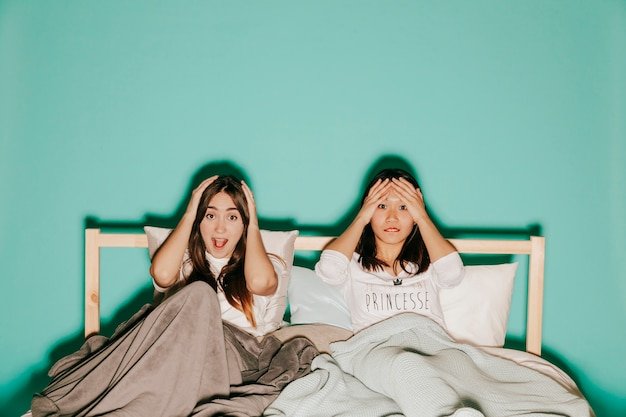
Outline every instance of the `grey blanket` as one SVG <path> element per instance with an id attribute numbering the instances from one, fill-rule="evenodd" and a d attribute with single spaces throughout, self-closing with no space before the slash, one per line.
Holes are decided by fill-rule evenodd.
<path id="1" fill-rule="evenodd" d="M 453 416 L 457 417 L 556 416 L 589 417 L 592 413 L 587 402 L 547 376 L 508 360 L 489 355 L 480 349 L 468 345 L 455 343 L 439 325 L 422 316 L 408 313 L 399 315 L 359 332 L 349 340 L 331 344 L 332 356 L 324 354 L 314 359 L 312 373 L 290 384 L 266 410 L 263 416 L 360 416 L 367 417 L 390 416 Z"/>
<path id="2" fill-rule="evenodd" d="M 33 417 L 52 416 L 198 416 L 258 416 L 276 397 L 285 385 L 309 372 L 311 361 L 318 353 L 310 341 L 304 338 L 298 338 L 283 344 L 271 335 L 259 342 L 256 337 L 222 321 L 217 296 L 210 286 L 202 282 L 195 282 L 182 289 L 155 308 L 147 306 L 118 328 L 112 337 L 95 336 L 88 339 L 79 351 L 58 361 L 49 372 L 53 380 L 43 391 L 34 396 L 31 407 Z"/>

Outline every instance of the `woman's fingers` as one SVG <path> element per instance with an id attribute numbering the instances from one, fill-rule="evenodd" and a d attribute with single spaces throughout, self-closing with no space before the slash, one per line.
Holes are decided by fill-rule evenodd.
<path id="1" fill-rule="evenodd" d="M 392 184 L 395 191 L 402 197 L 410 201 L 418 201 L 422 200 L 422 196 L 420 188 L 414 188 L 414 186 L 410 183 L 404 179 L 395 179 L 394 177 Z"/>
<path id="2" fill-rule="evenodd" d="M 391 185 L 390 180 L 386 179 L 384 180 L 378 180 L 370 189 L 367 196 L 362 205 L 359 216 L 363 218 L 367 222 L 369 222 L 379 204 L 381 204 L 387 196 L 390 190 Z"/>
<path id="3" fill-rule="evenodd" d="M 414 188 L 412 184 L 405 179 L 403 178 L 395 178 L 391 181 L 395 189 L 409 195 L 414 195 L 418 189 Z"/>
<path id="4" fill-rule="evenodd" d="M 414 187 L 411 183 L 404 179 L 393 179 L 393 188 L 400 198 L 406 204 L 409 211 L 416 222 L 419 218 L 424 216 L 425 212 L 425 206 L 422 194 L 420 189 Z"/>
<path id="5" fill-rule="evenodd" d="M 219 176 L 215 175 L 213 176 L 208 178 L 201 182 L 197 188 L 193 191 L 193 194 L 196 195 L 200 196 L 209 185 L 215 181 L 218 177 Z"/>
<path id="6" fill-rule="evenodd" d="M 218 178 L 218 174 L 208 178 L 203 181 L 193 190 L 191 198 L 188 207 L 188 211 L 196 211 L 202 195 L 206 188 Z"/>
<path id="7" fill-rule="evenodd" d="M 391 186 L 389 179 L 381 180 L 379 179 L 370 189 L 368 193 L 368 198 L 374 200 L 378 200 L 388 192 Z"/>

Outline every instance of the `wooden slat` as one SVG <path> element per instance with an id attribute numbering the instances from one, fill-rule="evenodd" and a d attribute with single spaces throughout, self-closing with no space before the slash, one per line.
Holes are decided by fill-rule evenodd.
<path id="1" fill-rule="evenodd" d="M 132 247 L 139 248 L 148 247 L 148 243 L 147 236 L 142 233 L 129 234 L 117 233 L 109 233 L 105 234 L 99 234 L 98 240 L 100 247 Z"/>
<path id="2" fill-rule="evenodd" d="M 323 249 L 330 241 L 334 239 L 333 237 L 304 236 L 297 236 L 295 243 L 295 250 L 308 250 L 319 251 Z"/>
<path id="3" fill-rule="evenodd" d="M 450 239 L 449 241 L 453 244 L 459 253 L 472 254 L 530 254 L 532 248 L 529 240 L 501 240 L 479 239 Z"/>

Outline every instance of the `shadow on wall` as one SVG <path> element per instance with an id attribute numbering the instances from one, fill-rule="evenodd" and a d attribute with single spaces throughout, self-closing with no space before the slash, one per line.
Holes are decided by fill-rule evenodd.
<path id="1" fill-rule="evenodd" d="M 108 231 L 127 232 L 142 232 L 145 225 L 170 228 L 174 228 L 186 210 L 193 191 L 203 180 L 217 173 L 221 175 L 232 175 L 252 184 L 241 168 L 229 161 L 219 161 L 207 164 L 200 168 L 193 177 L 180 203 L 171 215 L 166 217 L 147 214 L 142 221 L 114 222 L 102 221 L 91 217 L 85 218 L 85 228 L 100 228 Z M 12 415 L 20 415 L 28 408 L 33 394 L 42 390 L 50 381 L 47 371 L 55 362 L 79 349 L 84 341 L 84 336 L 82 330 L 57 344 L 50 353 L 49 361 L 44 370 L 33 372 L 27 384 L 16 391 L 9 405 L 1 407 Z M 260 228 L 270 230 L 299 230 L 301 235 L 336 236 L 342 233 L 356 216 L 360 208 L 360 197 L 335 224 L 327 225 L 299 225 L 292 219 L 259 219 Z M 443 235 L 448 238 L 472 237 L 489 238 L 527 238 L 533 235 L 542 235 L 539 224 L 517 229 L 488 229 L 475 227 L 465 228 L 449 228 L 441 225 L 436 216 L 429 212 L 429 214 Z M 111 335 L 119 324 L 128 319 L 145 304 L 152 302 L 153 296 L 153 287 L 148 283 L 142 287 L 121 306 L 110 321 L 102 324 L 101 335 Z M 377 160 L 365 175 L 359 194 L 363 195 L 371 178 L 383 168 L 401 168 L 418 178 L 410 164 L 400 156 L 386 155 Z M 490 264 L 511 262 L 511 256 L 481 256 L 464 258 L 465 264 Z M 573 377 L 571 370 L 567 368 L 563 360 L 553 352 L 544 350 L 543 356 Z M 316 261 L 315 257 L 301 257 L 296 254 L 295 264 L 312 268 Z M 507 338 L 505 347 L 524 350 L 525 340 Z M 426 202 L 428 191 L 424 191 Z"/>

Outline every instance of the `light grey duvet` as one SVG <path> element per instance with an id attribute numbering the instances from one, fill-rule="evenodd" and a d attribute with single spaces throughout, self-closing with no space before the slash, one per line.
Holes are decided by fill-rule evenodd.
<path id="1" fill-rule="evenodd" d="M 454 342 L 441 327 L 429 319 L 419 315 L 409 313 L 396 316 L 365 329 L 346 341 L 331 344 L 332 355 L 322 354 L 313 360 L 312 373 L 289 384 L 265 411 L 263 416 L 334 416 L 375 417 L 382 416 L 467 417 L 556 416 L 589 417 L 593 415 L 587 402 L 580 396 L 543 374 L 505 359 L 492 356 L 477 348 Z"/>

